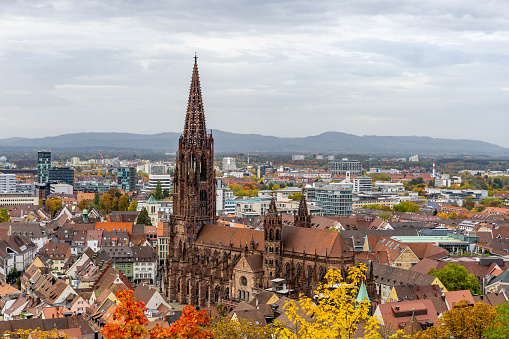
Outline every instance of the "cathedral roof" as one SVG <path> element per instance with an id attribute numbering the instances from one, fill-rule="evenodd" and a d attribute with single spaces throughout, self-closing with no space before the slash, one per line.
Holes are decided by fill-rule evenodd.
<path id="1" fill-rule="evenodd" d="M 349 256 L 351 253 L 339 232 L 289 226 L 282 226 L 282 239 L 284 251 L 293 251 L 297 253 L 304 253 L 311 255 L 325 256 L 338 258 L 342 256 Z M 250 247 L 252 240 L 255 245 L 254 250 L 264 250 L 264 232 L 259 230 L 249 229 L 244 229 L 212 224 L 206 224 L 201 229 L 195 244 L 204 244 L 228 246 L 242 250 L 247 243 Z"/>

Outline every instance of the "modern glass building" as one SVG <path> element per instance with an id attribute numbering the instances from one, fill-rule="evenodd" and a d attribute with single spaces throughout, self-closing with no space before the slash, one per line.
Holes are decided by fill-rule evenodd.
<path id="1" fill-rule="evenodd" d="M 67 167 L 54 167 L 49 169 L 49 181 L 52 182 L 65 182 L 65 183 L 74 187 L 74 175 L 75 173 L 73 168 Z"/>
<path id="2" fill-rule="evenodd" d="M 38 174 L 38 183 L 47 183 L 49 179 L 49 170 L 51 166 L 51 152 L 49 151 L 38 151 L 37 176 Z"/>
<path id="3" fill-rule="evenodd" d="M 352 214 L 352 189 L 330 186 L 324 186 L 322 187 L 317 187 L 315 190 L 315 196 L 316 206 L 322 209 L 320 214 L 323 216 L 332 216 L 336 215 L 347 216 Z"/>
<path id="4" fill-rule="evenodd" d="M 129 192 L 136 191 L 136 168 L 134 167 L 119 167 L 117 171 L 117 188 L 126 191 L 124 192 Z"/>

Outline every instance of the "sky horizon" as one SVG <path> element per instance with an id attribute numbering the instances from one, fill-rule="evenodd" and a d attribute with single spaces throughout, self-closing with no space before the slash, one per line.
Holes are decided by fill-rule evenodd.
<path id="1" fill-rule="evenodd" d="M 100 2 L 32 0 L 0 2 L 0 138 L 19 137 L 34 138 L 81 132 L 121 132 L 147 134 L 182 132 L 195 52 L 199 53 L 198 64 L 208 129 L 286 137 L 308 136 L 334 131 L 358 135 L 415 136 L 486 141 L 503 147 L 509 147 L 507 132 L 509 97 L 509 3 L 493 1 L 374 1 L 246 1 L 230 2 L 131 0 Z"/>

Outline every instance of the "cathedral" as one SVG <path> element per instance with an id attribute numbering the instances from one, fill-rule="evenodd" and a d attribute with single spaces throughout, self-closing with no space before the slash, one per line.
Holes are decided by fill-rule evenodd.
<path id="1" fill-rule="evenodd" d="M 199 78 L 197 61 L 195 57 L 184 129 L 179 141 L 174 179 L 173 212 L 170 222 L 166 268 L 165 291 L 169 300 L 196 306 L 212 306 L 219 303 L 232 308 L 242 301 L 250 302 L 257 293 L 267 289 L 292 298 L 302 293 L 310 295 L 329 269 L 346 269 L 355 264 L 354 255 L 338 232 L 313 229 L 303 194 L 295 218 L 294 226 L 283 225 L 274 200 L 270 204 L 269 210 L 263 219 L 263 230 L 236 228 L 216 224 L 214 156 L 214 141 L 211 133 L 207 134 L 204 110 Z"/>

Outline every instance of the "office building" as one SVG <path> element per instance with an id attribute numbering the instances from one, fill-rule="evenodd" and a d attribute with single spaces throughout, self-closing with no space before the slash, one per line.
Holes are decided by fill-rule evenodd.
<path id="1" fill-rule="evenodd" d="M 131 192 L 136 190 L 136 168 L 134 167 L 119 167 L 117 173 L 117 188 L 125 191 L 126 192 Z"/>
<path id="2" fill-rule="evenodd" d="M 235 158 L 228 157 L 224 157 L 222 161 L 222 167 L 223 171 L 236 171 L 236 162 Z"/>
<path id="3" fill-rule="evenodd" d="M 343 176 L 348 172 L 350 172 L 350 175 L 361 175 L 362 170 L 362 166 L 360 161 L 354 160 L 349 160 L 348 158 L 344 158 L 341 160 L 333 160 L 329 161 L 329 172 L 332 176 L 336 175 Z"/>
<path id="4" fill-rule="evenodd" d="M 149 174 L 149 181 L 145 188 L 145 193 L 155 191 L 157 186 L 157 182 L 161 182 L 161 187 L 163 191 L 166 190 L 171 191 L 173 187 L 173 180 L 172 176 L 168 174 L 164 174 L 158 175 Z"/>
<path id="5" fill-rule="evenodd" d="M 347 188 L 338 187 L 337 185 L 325 185 L 327 186 L 317 187 L 315 191 L 316 206 L 321 208 L 321 216 L 329 216 L 340 215 L 344 216 L 351 215 L 352 211 L 352 190 Z"/>
<path id="6" fill-rule="evenodd" d="M 0 193 L 15 193 L 16 191 L 16 175 L 14 174 L 0 174 Z"/>
<path id="7" fill-rule="evenodd" d="M 38 151 L 38 158 L 37 169 L 38 183 L 47 183 L 49 179 L 49 170 L 51 166 L 51 152 L 49 151 Z"/>
<path id="8" fill-rule="evenodd" d="M 53 167 L 49 169 L 49 182 L 55 183 L 61 182 L 74 187 L 74 169 L 69 167 Z"/>

